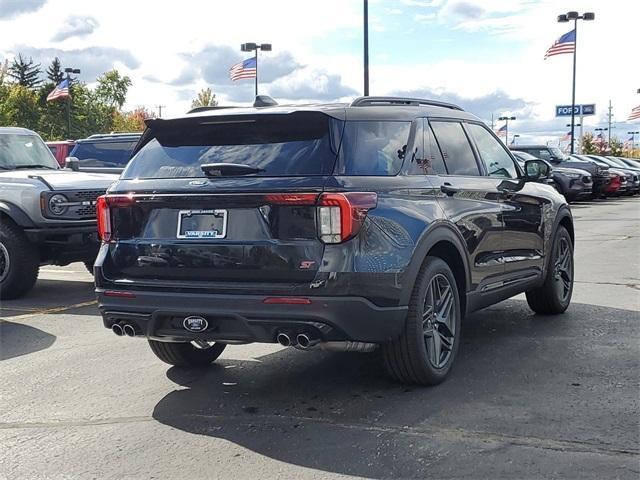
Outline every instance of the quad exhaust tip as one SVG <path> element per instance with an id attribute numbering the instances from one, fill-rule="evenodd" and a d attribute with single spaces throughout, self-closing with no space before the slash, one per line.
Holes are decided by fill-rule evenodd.
<path id="1" fill-rule="evenodd" d="M 310 348 L 314 346 L 320 342 L 321 341 L 317 338 L 311 338 L 308 334 L 304 333 L 302 333 L 297 335 L 296 339 L 297 343 L 301 348 L 305 349 Z"/>
<path id="2" fill-rule="evenodd" d="M 124 331 L 120 324 L 113 324 L 111 328 L 114 333 L 118 336 L 122 336 L 124 335 Z"/>
<path id="3" fill-rule="evenodd" d="M 283 346 L 286 347 L 291 346 L 291 339 L 287 333 L 281 332 L 279 332 L 276 338 L 278 343 Z"/>
<path id="4" fill-rule="evenodd" d="M 132 325 L 128 324 L 127 324 L 122 327 L 122 330 L 126 336 L 131 337 L 135 337 L 136 333 L 135 329 Z"/>

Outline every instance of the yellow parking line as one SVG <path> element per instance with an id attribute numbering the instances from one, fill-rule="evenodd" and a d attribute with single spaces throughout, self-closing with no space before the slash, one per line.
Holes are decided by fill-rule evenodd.
<path id="1" fill-rule="evenodd" d="M 74 309 L 93 305 L 97 304 L 97 300 L 93 300 L 91 301 L 83 302 L 67 306 L 62 306 L 49 308 L 36 311 L 32 313 L 9 317 L 11 321 L 18 320 L 35 317 L 35 316 L 51 314 L 59 313 Z M 9 311 L 12 308 L 8 308 Z"/>

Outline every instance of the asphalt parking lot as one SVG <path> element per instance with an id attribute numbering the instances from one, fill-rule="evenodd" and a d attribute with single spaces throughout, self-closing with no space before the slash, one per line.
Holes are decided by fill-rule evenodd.
<path id="1" fill-rule="evenodd" d="M 79 263 L 64 268 L 44 267 L 37 287 L 24 299 L 2 303 L 0 317 L 0 376 L 2 383 L 0 418 L 0 477 L 12 479 L 41 478 L 181 478 L 334 478 L 343 475 L 372 478 L 640 478 L 640 199 L 626 198 L 577 204 L 573 208 L 576 226 L 576 283 L 572 305 L 566 314 L 555 318 L 534 315 L 520 296 L 473 315 L 465 321 L 463 343 L 452 376 L 436 388 L 412 388 L 392 383 L 383 373 L 377 354 L 303 352 L 270 345 L 231 346 L 213 367 L 200 371 L 171 368 L 157 360 L 143 340 L 116 337 L 102 326 L 93 298 L 91 277 Z"/>

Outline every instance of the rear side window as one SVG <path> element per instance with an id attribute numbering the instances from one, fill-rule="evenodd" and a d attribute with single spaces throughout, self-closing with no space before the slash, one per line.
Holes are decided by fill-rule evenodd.
<path id="1" fill-rule="evenodd" d="M 78 158 L 81 167 L 121 167 L 125 166 L 131 157 L 132 152 L 136 142 L 128 141 L 124 142 L 88 142 L 78 143 L 72 152 L 71 156 Z"/>
<path id="2" fill-rule="evenodd" d="M 401 121 L 347 121 L 345 125 L 340 151 L 339 159 L 335 173 L 339 175 L 352 175 L 389 176 L 398 174 L 405 156 L 411 126 L 411 122 Z"/>
<path id="3" fill-rule="evenodd" d="M 428 175 L 447 174 L 442 156 L 432 131 L 426 119 L 419 119 L 416 131 L 416 149 L 415 154 L 412 159 L 412 163 L 408 172 L 414 175 L 419 174 Z"/>
<path id="4" fill-rule="evenodd" d="M 324 114 L 316 112 L 297 112 L 290 114 L 270 114 L 181 119 L 170 121 L 159 121 L 150 127 L 154 138 L 138 151 L 123 173 L 122 178 L 152 178 L 205 177 L 201 168 L 202 164 L 221 163 L 241 164 L 259 169 L 256 176 L 302 176 L 331 174 L 335 165 L 340 135 L 343 123 Z"/>
<path id="5" fill-rule="evenodd" d="M 500 142 L 494 137 L 490 133 L 486 128 L 480 125 L 469 123 L 467 126 L 476 143 L 476 146 L 481 158 L 485 165 L 489 176 L 512 178 L 517 178 L 518 176 L 515 165 L 510 156 Z"/>
<path id="6" fill-rule="evenodd" d="M 461 124 L 457 122 L 445 122 L 433 121 L 431 124 L 438 144 L 442 153 L 448 174 L 453 175 L 474 176 L 478 176 L 480 172 L 472 149 L 467 137 Z"/>

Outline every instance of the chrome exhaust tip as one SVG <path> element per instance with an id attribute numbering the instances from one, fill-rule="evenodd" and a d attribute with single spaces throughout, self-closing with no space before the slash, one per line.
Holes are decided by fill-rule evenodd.
<path id="1" fill-rule="evenodd" d="M 122 336 L 124 335 L 124 331 L 120 324 L 113 324 L 111 328 L 113 332 L 114 333 L 118 336 Z"/>
<path id="2" fill-rule="evenodd" d="M 129 324 L 127 324 L 122 327 L 122 330 L 125 335 L 129 337 L 134 337 L 136 336 L 136 332 L 135 328 L 131 325 Z"/>
<path id="3" fill-rule="evenodd" d="M 288 334 L 284 333 L 285 332 L 281 332 L 279 333 L 278 333 L 276 338 L 278 343 L 283 346 L 286 347 L 291 346 L 291 339 Z"/>
<path id="4" fill-rule="evenodd" d="M 310 337 L 307 333 L 302 333 L 297 335 L 296 339 L 297 343 L 301 348 L 306 349 L 310 348 L 314 346 L 320 342 L 320 340 L 316 338 L 315 339 Z"/>

